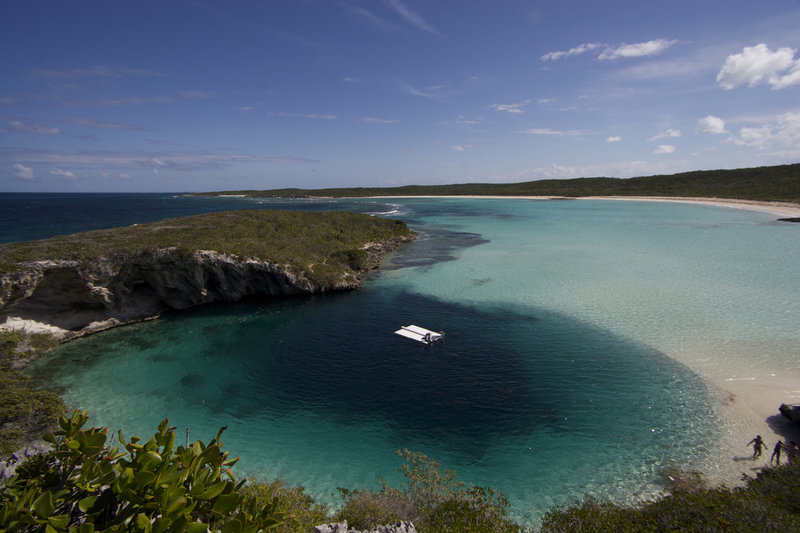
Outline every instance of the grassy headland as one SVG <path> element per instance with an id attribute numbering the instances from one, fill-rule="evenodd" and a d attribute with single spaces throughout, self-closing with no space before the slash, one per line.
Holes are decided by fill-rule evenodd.
<path id="1" fill-rule="evenodd" d="M 300 272 L 315 271 L 314 265 L 326 265 L 333 268 L 352 264 L 366 258 L 364 244 L 408 237 L 412 234 L 404 222 L 359 214 L 340 212 L 309 212 L 270 210 L 238 210 L 168 219 L 152 223 L 92 231 L 40 240 L 0 245 L 0 274 L 22 267 L 26 262 L 48 260 L 90 261 L 97 258 L 170 248 L 174 248 L 191 253 L 198 250 L 209 250 L 242 258 L 264 259 L 274 263 L 288 265 Z"/>
<path id="2" fill-rule="evenodd" d="M 93 231 L 35 241 L 0 245 L 0 323 L 14 313 L 13 302 L 18 299 L 32 297 L 24 284 L 34 262 L 73 262 L 80 265 L 94 265 L 110 259 L 157 253 L 166 249 L 187 263 L 195 262 L 195 252 L 212 251 L 243 260 L 264 261 L 282 266 L 284 270 L 310 281 L 313 286 L 328 289 L 345 279 L 348 287 L 355 287 L 363 274 L 375 267 L 381 254 L 414 236 L 404 222 L 365 215 L 341 212 L 309 212 L 266 210 L 241 210 L 175 218 L 147 224 Z M 58 343 L 46 334 L 0 328 L 0 457 L 11 452 L 37 436 L 57 419 L 65 404 L 54 394 L 33 389 L 27 378 L 16 370 Z M 82 288 L 74 283 L 56 291 L 76 293 Z M 41 298 L 50 309 L 55 306 L 53 293 Z"/>
<path id="3" fill-rule="evenodd" d="M 204 193 L 198 195 L 213 195 L 226 194 L 253 197 L 362 197 L 377 196 L 547 196 L 570 197 L 603 196 L 637 196 L 723 198 L 762 201 L 791 202 L 800 203 L 800 164 L 726 170 L 694 171 L 670 175 L 657 175 L 624 179 L 605 177 L 599 177 L 556 180 L 542 180 L 508 184 L 485 183 L 473 183 L 442 185 L 412 185 L 400 187 L 362 187 L 352 188 L 247 190 Z"/>

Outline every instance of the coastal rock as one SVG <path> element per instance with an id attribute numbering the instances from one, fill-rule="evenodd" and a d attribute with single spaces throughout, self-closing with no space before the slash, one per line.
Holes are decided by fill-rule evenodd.
<path id="1" fill-rule="evenodd" d="M 112 327 L 116 325 L 157 316 L 165 310 L 178 310 L 213 302 L 234 302 L 252 296 L 284 296 L 356 289 L 361 285 L 364 271 L 375 268 L 381 256 L 402 242 L 402 240 L 365 245 L 369 260 L 363 271 L 348 271 L 329 281 L 320 282 L 292 271 L 288 266 L 250 258 L 243 259 L 208 250 L 201 250 L 191 253 L 173 248 L 103 257 L 88 261 L 39 261 L 26 263 L 24 268 L 7 273 L 0 277 L 0 319 L 5 329 L 25 329 L 25 325 L 34 324 L 39 330 L 56 327 L 62 340 Z M 15 323 L 23 327 L 14 328 Z"/>
<path id="2" fill-rule="evenodd" d="M 29 444 L 13 453 L 4 461 L 0 463 L 0 480 L 12 477 L 15 473 L 17 467 L 30 457 L 37 455 L 45 454 L 53 450 L 52 446 L 43 442 L 39 442 Z"/>
<path id="3" fill-rule="evenodd" d="M 796 424 L 800 427 L 800 405 L 796 405 L 780 404 L 779 410 L 782 415 Z"/>
<path id="4" fill-rule="evenodd" d="M 416 533 L 417 531 L 413 523 L 404 521 L 397 522 L 397 524 L 381 526 L 368 530 L 361 530 L 349 529 L 346 521 L 339 523 L 334 523 L 317 526 L 314 527 L 315 533 Z"/>

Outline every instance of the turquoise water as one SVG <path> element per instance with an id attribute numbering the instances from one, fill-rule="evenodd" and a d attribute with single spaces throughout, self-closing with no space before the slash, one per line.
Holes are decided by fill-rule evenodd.
<path id="1" fill-rule="evenodd" d="M 194 439 L 208 440 L 225 424 L 225 448 L 242 457 L 238 469 L 242 474 L 268 478 L 279 476 L 303 486 L 317 498 L 337 504 L 336 487 L 378 487 L 381 476 L 401 484 L 395 449 L 420 450 L 458 472 L 462 480 L 498 488 L 509 496 L 518 519 L 534 522 L 553 504 L 568 504 L 588 494 L 620 501 L 651 495 L 662 488 L 658 473 L 666 466 L 707 469 L 731 458 L 712 380 L 733 369 L 757 365 L 765 372 L 787 372 L 797 368 L 799 284 L 795 280 L 800 259 L 800 232 L 766 214 L 695 205 L 612 201 L 549 201 L 466 199 L 401 199 L 376 201 L 300 202 L 292 206 L 341 207 L 385 214 L 407 220 L 421 238 L 390 256 L 362 289 L 352 293 L 208 307 L 102 333 L 64 345 L 36 369 L 38 377 L 57 383 L 69 404 L 88 409 L 94 423 L 145 436 L 165 417 Z M 447 332 L 446 343 L 427 348 L 392 334 L 398 326 L 411 323 Z M 723 346 L 759 346 L 759 351 L 729 349 L 708 354 Z"/>

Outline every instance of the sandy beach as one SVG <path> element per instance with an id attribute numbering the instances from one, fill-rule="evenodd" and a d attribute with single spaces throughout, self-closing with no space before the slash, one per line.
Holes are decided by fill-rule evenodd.
<path id="1" fill-rule="evenodd" d="M 668 356 L 685 365 L 702 378 L 708 386 L 714 409 L 723 425 L 719 439 L 719 449 L 700 467 L 713 484 L 739 485 L 743 474 L 750 476 L 768 463 L 772 448 L 778 440 L 800 442 L 800 428 L 779 414 L 780 404 L 800 404 L 800 369 L 788 369 L 779 375 L 747 364 L 747 351 L 758 348 L 752 346 L 722 347 L 712 342 L 697 341 L 687 343 L 678 349 L 664 350 Z M 777 218 L 800 218 L 800 204 L 785 202 L 772 202 L 711 198 L 608 196 L 597 197 L 508 196 L 445 196 L 451 198 L 473 198 L 551 200 L 609 200 L 692 203 L 769 213 Z M 768 449 L 759 461 L 750 462 L 753 450 L 745 445 L 756 435 L 761 435 L 768 445 Z M 426 196 L 430 198 L 442 198 L 443 196 Z"/>
<path id="2" fill-rule="evenodd" d="M 800 204 L 788 202 L 772 202 L 734 199 L 718 198 L 686 197 L 623 196 L 598 196 L 576 197 L 548 196 L 520 196 L 466 195 L 419 195 L 410 198 L 467 198 L 551 200 L 614 200 L 637 201 L 672 202 L 702 204 L 771 213 L 783 218 L 800 217 Z M 409 196 L 372 196 L 368 198 L 409 198 Z"/>

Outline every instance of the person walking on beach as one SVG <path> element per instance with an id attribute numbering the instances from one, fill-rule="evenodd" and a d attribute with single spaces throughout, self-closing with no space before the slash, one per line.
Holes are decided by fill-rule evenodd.
<path id="1" fill-rule="evenodd" d="M 753 445 L 754 452 L 753 455 L 753 459 L 760 457 L 762 453 L 762 448 L 766 447 L 766 445 L 759 434 L 753 439 L 746 445 Z"/>
<path id="2" fill-rule="evenodd" d="M 772 463 L 774 459 L 776 465 L 780 465 L 780 458 L 782 449 L 785 445 L 780 439 L 776 444 L 773 451 L 772 455 L 770 459 L 770 463 Z"/>

